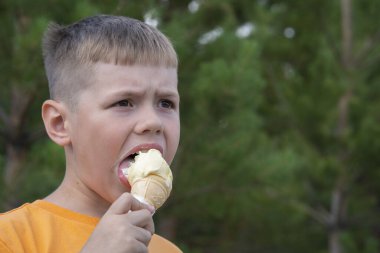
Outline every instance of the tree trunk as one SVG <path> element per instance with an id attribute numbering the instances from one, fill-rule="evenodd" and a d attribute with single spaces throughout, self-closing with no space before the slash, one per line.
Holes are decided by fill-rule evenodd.
<path id="1" fill-rule="evenodd" d="M 331 197 L 330 215 L 328 225 L 329 253 L 342 253 L 343 249 L 341 241 L 341 237 L 343 230 L 342 224 L 345 222 L 346 216 L 347 193 L 348 175 L 348 169 L 346 161 L 348 158 L 348 151 L 345 142 L 345 138 L 349 123 L 349 103 L 351 99 L 353 91 L 352 85 L 353 85 L 350 75 L 353 67 L 352 46 L 353 37 L 352 32 L 352 5 L 351 0 L 341 0 L 341 16 L 342 38 L 342 53 L 341 62 L 343 71 L 346 78 L 346 90 L 342 95 L 338 103 L 338 118 L 336 134 L 341 146 L 337 159 L 340 163 L 341 167 L 337 178 L 335 187 L 332 192 Z"/>
<path id="2" fill-rule="evenodd" d="M 18 181 L 21 170 L 26 157 L 26 149 L 16 147 L 16 146 L 11 144 L 7 144 L 6 151 L 6 161 L 4 174 L 5 192 L 6 193 L 5 198 L 3 205 L 3 208 L 6 210 L 12 209 L 20 204 L 17 198 Z"/>
<path id="3" fill-rule="evenodd" d="M 342 225 L 346 217 L 346 193 L 345 191 L 346 187 L 346 183 L 342 181 L 339 181 L 336 187 L 332 193 L 331 206 L 330 215 L 328 223 L 329 239 L 329 253 L 342 253 L 343 251 L 340 238 L 343 231 Z"/>
<path id="4" fill-rule="evenodd" d="M 329 234 L 329 252 L 332 253 L 341 253 L 342 251 L 342 249 L 340 241 L 340 237 L 341 231 L 337 230 L 331 230 Z"/>
<path id="5" fill-rule="evenodd" d="M 351 0 L 341 0 L 341 16 L 342 38 L 342 63 L 345 70 L 348 70 L 352 68 L 353 59 L 352 56 L 353 32 L 352 34 L 352 4 Z"/>
<path id="6" fill-rule="evenodd" d="M 8 115 L 4 110 L 1 110 L 1 118 L 5 126 L 5 129 L 2 136 L 4 139 L 6 151 L 5 161 L 4 176 L 5 193 L 2 208 L 6 210 L 11 209 L 20 204 L 17 200 L 18 179 L 26 157 L 27 152 L 30 146 L 31 134 L 29 129 L 26 125 L 27 111 L 31 104 L 34 98 L 34 92 L 28 92 L 13 86 L 11 95 L 12 95 L 10 111 Z"/>

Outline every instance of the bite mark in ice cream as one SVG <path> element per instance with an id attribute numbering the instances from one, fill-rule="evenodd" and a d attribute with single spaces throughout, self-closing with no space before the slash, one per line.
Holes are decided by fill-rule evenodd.
<path id="1" fill-rule="evenodd" d="M 134 160 L 127 169 L 124 169 L 123 172 L 132 187 L 131 192 L 136 198 L 153 206 L 157 209 L 162 206 L 169 196 L 172 188 L 172 183 L 173 177 L 169 166 L 163 158 L 160 152 L 155 149 L 151 149 L 146 152 L 141 151 L 135 156 Z"/>

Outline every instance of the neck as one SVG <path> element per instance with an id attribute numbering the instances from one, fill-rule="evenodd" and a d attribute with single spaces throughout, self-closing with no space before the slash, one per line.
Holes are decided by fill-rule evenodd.
<path id="1" fill-rule="evenodd" d="M 68 180 L 66 175 L 60 186 L 52 193 L 43 199 L 45 200 L 67 209 L 87 215 L 95 217 L 102 217 L 109 207 L 110 203 L 105 200 L 84 186 L 79 182 L 72 182 Z M 94 196 L 98 196 L 96 199 Z"/>

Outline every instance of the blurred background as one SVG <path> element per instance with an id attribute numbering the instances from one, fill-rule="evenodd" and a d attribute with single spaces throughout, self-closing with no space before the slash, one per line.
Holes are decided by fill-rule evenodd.
<path id="1" fill-rule="evenodd" d="M 42 34 L 50 20 L 66 25 L 86 16 L 100 13 L 131 16 L 157 27 L 171 38 L 180 58 L 179 78 L 182 128 L 181 144 L 172 167 L 174 175 L 174 189 L 170 199 L 155 216 L 156 232 L 172 240 L 188 253 L 221 253 L 228 252 L 293 253 L 298 252 L 321 253 L 380 253 L 380 154 L 380 1 L 374 0 L 173 0 L 150 1 L 144 0 L 0 0 L 0 210 L 4 211 L 45 196 L 61 182 L 65 168 L 63 150 L 49 140 L 45 134 L 40 114 L 41 103 L 48 98 L 47 81 L 44 74 L 40 47 Z"/>

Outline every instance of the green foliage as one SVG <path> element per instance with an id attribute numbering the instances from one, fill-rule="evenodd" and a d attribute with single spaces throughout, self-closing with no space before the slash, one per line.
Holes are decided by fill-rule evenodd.
<path id="1" fill-rule="evenodd" d="M 39 142 L 34 145 L 28 156 L 26 165 L 25 166 L 25 172 L 20 179 L 19 197 L 27 201 L 32 201 L 46 195 L 46 194 L 51 192 L 56 188 L 57 188 L 63 178 L 65 170 L 65 161 L 63 149 L 49 140 L 45 140 Z"/>
<path id="2" fill-rule="evenodd" d="M 182 130 L 181 143 L 174 165 L 174 190 L 168 202 L 157 214 L 157 221 L 173 216 L 177 223 L 175 240 L 185 252 L 272 252 L 327 252 L 328 227 L 315 215 L 330 212 L 331 192 L 342 177 L 347 184 L 347 218 L 342 226 L 341 240 L 345 252 L 357 252 L 370 253 L 379 251 L 378 234 L 380 223 L 377 213 L 379 208 L 380 120 L 379 108 L 380 84 L 380 55 L 378 19 L 380 2 L 369 0 L 353 1 L 353 30 L 352 69 L 344 68 L 342 62 L 341 13 L 339 1 L 318 0 L 306 1 L 227 0 L 197 1 L 199 9 L 191 13 L 188 8 L 190 1 L 117 1 L 113 0 L 45 1 L 0 1 L 0 48 L 1 86 L 0 107 L 11 110 L 11 89 L 15 87 L 38 94 L 28 113 L 27 121 L 32 129 L 41 127 L 40 105 L 47 96 L 47 83 L 44 76 L 40 48 L 40 38 L 47 24 L 52 21 L 65 24 L 95 13 L 107 13 L 125 15 L 141 19 L 149 11 L 160 21 L 158 27 L 171 38 L 180 58 L 179 80 Z M 19 184 L 19 198 L 23 201 L 32 201 L 49 193 L 59 184 L 64 172 L 64 151 L 46 139 L 32 144 Z M 353 94 L 349 102 L 347 126 L 342 134 L 338 134 L 339 102 L 342 96 L 350 87 Z M 252 33 L 244 37 L 236 37 L 236 30 L 244 24 L 252 24 Z M 0 140 L 0 169 L 5 166 L 6 137 Z M 222 33 L 203 44 L 199 42 L 201 37 L 215 29 Z M 285 30 L 295 32 L 292 36 L 284 34 Z M 0 133 L 6 128 L 0 125 Z"/>

